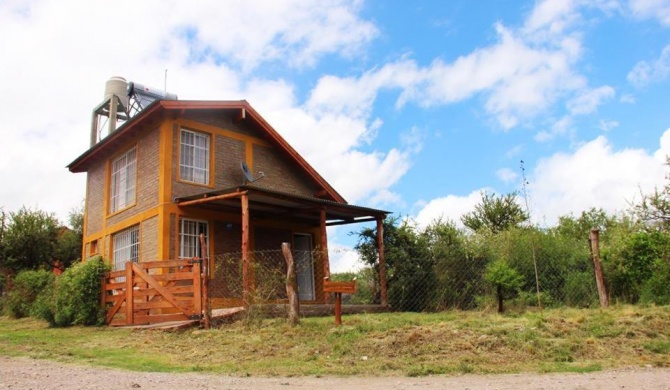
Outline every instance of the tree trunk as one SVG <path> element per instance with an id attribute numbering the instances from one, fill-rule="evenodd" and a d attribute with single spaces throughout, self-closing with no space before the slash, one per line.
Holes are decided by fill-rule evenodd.
<path id="1" fill-rule="evenodd" d="M 594 265 L 595 276 L 597 285 L 598 291 L 601 307 L 608 307 L 609 303 L 600 260 L 599 241 L 599 229 L 592 229 L 589 236 L 591 254 Z"/>
<path id="2" fill-rule="evenodd" d="M 299 309 L 297 278 L 295 271 L 295 265 L 293 257 L 291 253 L 290 246 L 288 243 L 282 243 L 282 252 L 287 263 L 287 269 L 286 288 L 289 304 L 288 321 L 291 326 L 297 325 L 299 321 L 298 315 Z"/>
<path id="3" fill-rule="evenodd" d="M 503 299 L 503 294 L 502 287 L 499 283 L 497 286 L 498 310 L 498 313 L 502 313 L 504 312 Z"/>

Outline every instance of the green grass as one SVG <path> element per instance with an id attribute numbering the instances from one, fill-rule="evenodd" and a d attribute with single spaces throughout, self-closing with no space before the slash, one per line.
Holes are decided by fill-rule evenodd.
<path id="1" fill-rule="evenodd" d="M 603 369 L 639 365 L 670 366 L 670 307 L 645 307 L 621 306 L 608 309 L 555 309 L 519 314 L 501 315 L 483 312 L 403 313 L 344 316 L 344 326 L 334 327 L 332 317 L 302 319 L 299 326 L 292 328 L 279 319 L 256 321 L 251 325 L 237 323 L 210 330 L 194 329 L 176 332 L 140 331 L 102 327 L 49 328 L 45 323 L 31 319 L 14 320 L 0 316 L 0 355 L 28 357 L 142 371 L 226 373 L 236 375 L 320 376 L 325 375 L 400 375 L 415 376 L 472 373 L 564 372 L 589 372 Z"/>

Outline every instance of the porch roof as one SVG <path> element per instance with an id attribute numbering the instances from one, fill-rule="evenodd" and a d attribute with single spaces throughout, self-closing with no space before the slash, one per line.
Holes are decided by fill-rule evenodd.
<path id="1" fill-rule="evenodd" d="M 240 199 L 243 194 L 248 195 L 250 213 L 252 218 L 289 219 L 319 226 L 321 209 L 325 210 L 327 226 L 373 221 L 380 217 L 382 218 L 391 213 L 387 211 L 335 202 L 323 199 L 293 194 L 254 185 L 243 185 L 236 187 L 206 192 L 193 195 L 175 198 L 174 202 L 183 207 L 193 207 L 232 212 L 241 213 L 241 204 Z"/>

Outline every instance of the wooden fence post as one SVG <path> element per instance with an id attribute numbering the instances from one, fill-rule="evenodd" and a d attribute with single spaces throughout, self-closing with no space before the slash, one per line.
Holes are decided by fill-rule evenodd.
<path id="1" fill-rule="evenodd" d="M 592 229 L 590 232 L 589 243 L 590 241 L 590 248 L 592 260 L 594 264 L 595 275 L 598 291 L 601 307 L 608 307 L 609 303 L 606 288 L 602 271 L 602 266 L 600 261 L 599 240 L 599 229 Z"/>
<path id="2" fill-rule="evenodd" d="M 125 265 L 126 283 L 126 324 L 131 326 L 134 322 L 134 307 L 133 284 L 133 277 L 132 262 L 128 261 Z"/>
<path id="3" fill-rule="evenodd" d="M 204 305 L 203 322 L 203 327 L 206 329 L 210 329 L 211 325 L 211 307 L 209 297 L 209 266 L 210 258 L 207 243 L 204 238 L 204 234 L 201 233 L 199 238 L 201 247 L 201 257 L 203 258 L 202 269 L 202 278 L 203 276 L 202 285 L 202 304 Z"/>
<path id="4" fill-rule="evenodd" d="M 295 263 L 291 252 L 289 243 L 282 243 L 282 252 L 287 264 L 287 269 L 286 288 L 289 304 L 288 321 L 291 326 L 297 325 L 299 321 L 298 315 L 299 311 L 299 303 L 297 289 L 298 289 L 297 282 L 297 276 L 295 270 Z"/>
<path id="5" fill-rule="evenodd" d="M 107 311 L 106 298 L 107 294 L 106 293 L 106 289 L 107 273 L 105 273 L 105 275 L 101 277 L 101 306 L 104 311 L 106 317 Z"/>

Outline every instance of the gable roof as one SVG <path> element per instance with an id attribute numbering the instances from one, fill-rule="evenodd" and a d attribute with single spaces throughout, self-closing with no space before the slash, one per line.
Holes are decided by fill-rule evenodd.
<path id="1" fill-rule="evenodd" d="M 345 199 L 270 125 L 246 100 L 234 101 L 197 101 L 175 100 L 157 100 L 136 115 L 70 163 L 67 167 L 71 172 L 86 172 L 93 163 L 107 156 L 136 135 L 143 129 L 150 124 L 163 119 L 168 114 L 180 115 L 189 110 L 232 111 L 239 111 L 238 118 L 259 132 L 263 138 L 306 173 L 309 178 L 316 184 L 318 197 L 340 203 L 346 204 Z"/>

